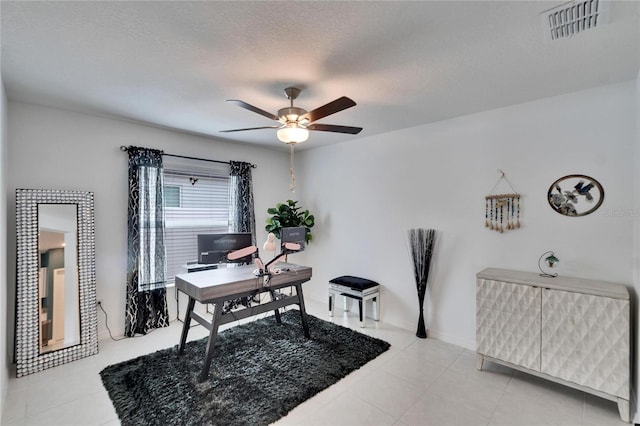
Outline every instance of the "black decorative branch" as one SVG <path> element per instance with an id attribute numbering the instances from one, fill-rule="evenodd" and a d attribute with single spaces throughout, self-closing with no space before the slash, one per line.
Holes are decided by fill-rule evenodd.
<path id="1" fill-rule="evenodd" d="M 419 307 L 419 321 L 416 336 L 422 338 L 426 338 L 427 336 L 424 318 L 424 303 L 432 258 L 436 236 L 436 231 L 432 229 L 420 229 L 409 229 L 409 240 L 412 259 L 414 267 L 414 275 L 417 288 Z"/>

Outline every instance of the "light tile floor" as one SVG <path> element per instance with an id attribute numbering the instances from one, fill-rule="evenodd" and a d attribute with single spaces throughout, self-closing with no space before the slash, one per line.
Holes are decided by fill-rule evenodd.
<path id="1" fill-rule="evenodd" d="M 387 341 L 392 345 L 391 349 L 331 387 L 298 406 L 275 424 L 280 425 L 597 425 L 624 425 L 619 418 L 615 403 L 487 362 L 483 371 L 476 371 L 474 352 L 430 338 L 418 340 L 412 332 L 368 319 L 366 328 L 360 330 L 356 312 L 344 313 L 338 308 L 333 321 Z M 154 331 L 147 336 L 117 341 L 100 341 L 100 351 L 97 355 L 19 379 L 11 378 L 1 425 L 119 425 L 119 421 L 98 374 L 105 366 L 174 345 L 179 341 L 181 323 L 175 321 L 170 327 Z M 308 300 L 308 313 L 329 321 L 326 305 Z M 205 330 L 199 326 L 191 330 L 190 339 L 206 336 Z"/>

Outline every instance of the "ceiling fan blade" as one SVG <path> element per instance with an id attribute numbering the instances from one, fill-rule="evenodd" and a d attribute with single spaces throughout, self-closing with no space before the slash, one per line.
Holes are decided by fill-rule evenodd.
<path id="1" fill-rule="evenodd" d="M 259 114 L 276 121 L 279 121 L 279 117 L 273 114 L 240 100 L 236 100 L 230 99 L 232 100 L 227 100 L 228 102 L 232 102 L 241 107 L 248 110 Z"/>
<path id="2" fill-rule="evenodd" d="M 272 129 L 282 127 L 280 126 L 263 126 L 259 127 L 245 128 L 238 129 L 224 130 L 220 130 L 220 132 L 234 132 L 251 130 L 264 129 Z"/>
<path id="3" fill-rule="evenodd" d="M 356 105 L 355 101 L 347 97 L 344 96 L 308 112 L 300 117 L 299 122 L 307 118 L 311 123 L 327 116 L 338 112 L 354 106 Z"/>
<path id="4" fill-rule="evenodd" d="M 307 129 L 311 130 L 320 131 L 324 131 L 342 133 L 354 134 L 358 134 L 362 129 L 361 127 L 342 126 L 338 125 L 322 124 L 312 124 L 307 126 Z"/>

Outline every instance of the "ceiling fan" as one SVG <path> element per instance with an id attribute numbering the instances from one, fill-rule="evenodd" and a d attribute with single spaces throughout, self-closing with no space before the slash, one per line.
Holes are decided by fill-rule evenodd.
<path id="1" fill-rule="evenodd" d="M 280 109 L 277 115 L 273 114 L 240 100 L 228 100 L 247 110 L 257 113 L 280 123 L 280 125 L 266 126 L 227 130 L 223 130 L 220 132 L 234 132 L 250 130 L 277 128 L 277 136 L 280 141 L 289 144 L 294 144 L 306 141 L 309 135 L 309 130 L 353 134 L 358 134 L 363 128 L 357 127 L 334 125 L 317 123 L 315 122 L 327 116 L 357 105 L 351 98 L 343 96 L 335 100 L 308 112 L 300 107 L 294 107 L 293 102 L 300 93 L 300 89 L 293 87 L 288 87 L 284 90 L 287 97 L 290 101 L 290 106 Z"/>

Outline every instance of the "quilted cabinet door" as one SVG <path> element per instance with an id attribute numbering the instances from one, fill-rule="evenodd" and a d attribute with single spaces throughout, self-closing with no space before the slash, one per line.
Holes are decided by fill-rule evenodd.
<path id="1" fill-rule="evenodd" d="M 538 371 L 540 370 L 541 292 L 540 288 L 492 280 L 478 279 L 476 297 L 476 325 L 477 331 L 476 340 L 478 353 Z"/>
<path id="2" fill-rule="evenodd" d="M 625 399 L 629 399 L 629 319 L 630 311 L 629 301 L 605 297 L 555 290 L 544 289 L 542 293 L 542 372 Z"/>

